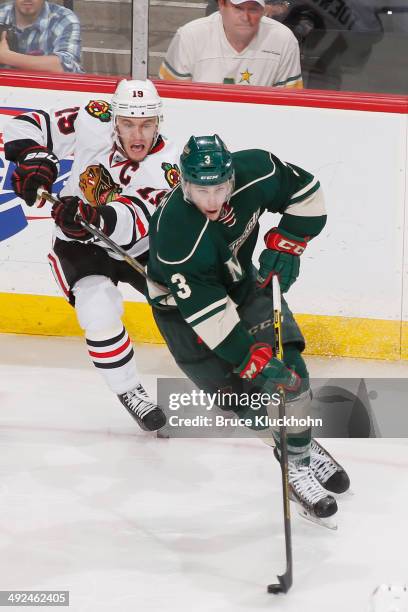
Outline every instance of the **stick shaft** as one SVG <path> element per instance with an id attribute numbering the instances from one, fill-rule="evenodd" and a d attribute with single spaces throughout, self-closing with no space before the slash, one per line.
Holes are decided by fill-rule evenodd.
<path id="1" fill-rule="evenodd" d="M 281 385 L 277 387 L 280 395 L 279 412 L 279 416 L 281 424 L 279 432 L 280 436 L 280 460 L 282 480 L 283 507 L 284 523 L 285 546 L 286 562 L 286 569 L 284 574 L 278 576 L 279 584 L 273 584 L 268 586 L 268 592 L 275 593 L 288 591 L 292 585 L 293 579 L 293 562 L 291 532 L 290 502 L 289 497 L 288 460 L 287 433 L 284 423 L 286 414 L 285 407 L 285 392 Z M 282 331 L 281 292 L 278 277 L 274 275 L 272 281 L 273 296 L 275 345 L 275 354 L 278 359 L 283 360 Z"/>

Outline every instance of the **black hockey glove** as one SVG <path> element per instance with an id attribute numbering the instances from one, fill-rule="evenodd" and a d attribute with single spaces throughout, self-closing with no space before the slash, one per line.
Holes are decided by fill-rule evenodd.
<path id="1" fill-rule="evenodd" d="M 89 223 L 99 228 L 101 217 L 100 213 L 97 208 L 85 203 L 76 196 L 60 197 L 60 201 L 53 205 L 51 214 L 57 226 L 59 226 L 63 232 L 67 237 L 81 241 L 93 237 L 80 223 L 76 218 L 77 214 Z"/>
<path id="2" fill-rule="evenodd" d="M 39 145 L 25 149 L 17 160 L 17 164 L 11 178 L 13 188 L 16 194 L 24 200 L 28 206 L 33 206 L 37 198 L 37 191 L 39 187 L 43 187 L 47 191 L 51 192 L 52 186 L 58 175 L 59 165 L 59 161 L 52 151 L 45 147 Z"/>

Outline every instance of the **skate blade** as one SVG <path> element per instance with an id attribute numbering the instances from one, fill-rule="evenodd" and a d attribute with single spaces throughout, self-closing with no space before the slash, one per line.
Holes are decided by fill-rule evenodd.
<path id="1" fill-rule="evenodd" d="M 353 490 L 349 488 L 349 489 L 342 493 L 338 493 L 331 491 L 327 490 L 330 494 L 331 495 L 341 500 L 345 500 L 350 497 L 350 498 L 354 497 L 355 494 Z"/>
<path id="2" fill-rule="evenodd" d="M 153 432 L 156 434 L 156 438 L 161 439 L 168 439 L 171 437 L 169 432 L 165 427 Z"/>
<path id="3" fill-rule="evenodd" d="M 334 521 L 332 517 L 324 518 L 317 517 L 313 515 L 303 508 L 296 503 L 296 508 L 299 515 L 306 520 L 314 523 L 318 525 L 326 528 L 330 530 L 335 531 L 338 529 L 338 525 Z"/>

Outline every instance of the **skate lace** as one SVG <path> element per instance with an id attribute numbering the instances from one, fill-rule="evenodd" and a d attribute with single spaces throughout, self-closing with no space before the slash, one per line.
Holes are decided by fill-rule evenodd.
<path id="1" fill-rule="evenodd" d="M 148 395 L 140 383 L 136 388 L 124 394 L 124 399 L 128 407 L 138 416 L 143 419 L 146 415 L 152 411 L 157 408 L 157 405 L 150 401 Z"/>
<path id="2" fill-rule="evenodd" d="M 336 466 L 328 455 L 324 453 L 323 449 L 316 445 L 312 439 L 311 450 L 311 462 L 310 466 L 314 474 L 321 480 L 325 483 L 337 470 Z"/>
<path id="3" fill-rule="evenodd" d="M 297 466 L 293 464 L 289 464 L 289 482 L 299 495 L 301 497 L 307 502 L 312 505 L 321 499 L 327 496 L 327 491 L 324 490 L 318 482 L 310 468 L 306 466 Z"/>

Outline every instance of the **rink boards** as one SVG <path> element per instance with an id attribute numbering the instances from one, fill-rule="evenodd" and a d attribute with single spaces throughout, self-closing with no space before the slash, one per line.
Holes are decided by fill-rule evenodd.
<path id="1" fill-rule="evenodd" d="M 405 245 L 408 228 L 406 211 L 407 161 L 407 97 L 301 92 L 297 96 L 255 88 L 242 94 L 237 88 L 159 85 L 166 106 L 163 133 L 182 147 L 191 134 L 219 133 L 233 151 L 245 148 L 266 148 L 281 158 L 307 168 L 319 177 L 325 193 L 329 219 L 323 234 L 310 244 L 302 257 L 300 277 L 289 293 L 288 302 L 296 313 L 307 338 L 309 353 L 386 358 L 408 358 L 408 266 Z M 11 169 L 0 149 L 0 308 L 1 314 L 0 331 L 57 335 L 80 334 L 73 311 L 59 294 L 46 260 L 51 241 L 52 224 L 48 205 L 40 210 L 27 208 L 12 195 L 10 180 Z M 34 83 L 20 76 L 0 87 L 0 129 L 12 116 L 29 108 L 62 108 L 85 103 L 92 99 L 109 99 L 114 87 L 114 79 L 43 79 Z M 134 339 L 154 342 L 160 340 L 148 307 L 141 296 L 124 286 L 128 329 Z M 267 214 L 261 220 L 261 234 L 279 221 L 279 215 Z M 70 163 L 69 159 L 63 161 L 57 192 L 69 171 Z M 262 246 L 260 239 L 255 261 Z"/>

